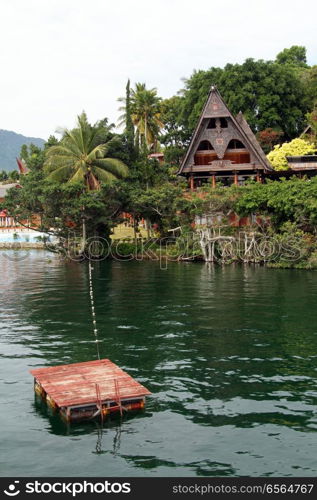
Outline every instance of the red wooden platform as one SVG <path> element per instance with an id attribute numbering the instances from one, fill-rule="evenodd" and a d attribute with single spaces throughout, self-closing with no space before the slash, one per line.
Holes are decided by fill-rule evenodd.
<path id="1" fill-rule="evenodd" d="M 107 359 L 49 367 L 30 370 L 30 373 L 35 377 L 35 382 L 43 392 L 41 395 L 59 408 L 76 408 L 80 407 L 84 408 L 90 405 L 107 404 L 109 408 L 115 406 L 114 401 L 119 406 L 125 402 L 130 402 L 144 400 L 145 396 L 151 394 L 148 390 L 116 365 Z"/>

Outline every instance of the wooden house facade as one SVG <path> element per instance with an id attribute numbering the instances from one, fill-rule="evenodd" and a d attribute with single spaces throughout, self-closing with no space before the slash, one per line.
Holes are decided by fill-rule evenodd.
<path id="1" fill-rule="evenodd" d="M 177 174 L 187 177 L 191 190 L 207 182 L 211 183 L 215 187 L 220 180 L 223 185 L 242 184 L 251 177 L 262 183 L 265 174 L 273 170 L 257 140 L 241 112 L 235 117 L 231 114 L 216 87 L 212 86 L 193 135 L 188 149 Z"/>

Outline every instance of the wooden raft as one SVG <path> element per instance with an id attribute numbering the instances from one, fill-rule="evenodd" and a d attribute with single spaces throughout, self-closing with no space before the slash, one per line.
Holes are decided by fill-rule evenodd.
<path id="1" fill-rule="evenodd" d="M 36 394 L 40 395 L 50 406 L 60 412 L 62 417 L 71 422 L 92 419 L 97 417 L 102 418 L 113 412 L 122 412 L 137 410 L 144 408 L 145 396 L 151 394 L 148 390 L 116 365 L 107 359 L 29 370 L 34 377 L 34 387 Z"/>

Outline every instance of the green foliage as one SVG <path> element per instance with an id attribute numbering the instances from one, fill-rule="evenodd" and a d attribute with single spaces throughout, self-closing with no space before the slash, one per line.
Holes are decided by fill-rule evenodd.
<path id="1" fill-rule="evenodd" d="M 274 226 L 278 229 L 287 222 L 295 223 L 301 229 L 310 232 L 314 232 L 317 224 L 317 177 L 310 179 L 305 179 L 291 178 L 290 180 L 272 181 L 264 185 L 260 184 L 247 185 L 238 188 L 239 196 L 233 205 L 233 209 L 240 215 L 249 215 L 253 213 L 264 214 L 269 215 Z"/>
<path id="2" fill-rule="evenodd" d="M 127 146 L 130 160 L 133 160 L 135 155 L 134 144 L 134 127 L 131 115 L 131 99 L 130 80 L 128 80 L 126 88 L 126 92 L 125 113 L 125 133 L 127 142 Z"/>
<path id="3" fill-rule="evenodd" d="M 160 99 L 157 95 L 157 91 L 155 88 L 151 89 L 146 89 L 146 84 L 137 83 L 131 94 L 131 117 L 133 123 L 136 128 L 135 140 L 139 148 L 145 147 L 153 151 L 156 151 L 158 140 L 159 131 L 164 126 L 161 120 Z"/>
<path id="4" fill-rule="evenodd" d="M 127 177 L 128 170 L 125 164 L 116 158 L 105 157 L 109 150 L 109 143 L 99 143 L 101 132 L 104 132 L 104 124 L 97 123 L 95 126 L 91 126 L 88 121 L 85 112 L 78 116 L 77 128 L 71 130 L 64 130 L 62 139 L 60 143 L 49 148 L 46 153 L 45 166 L 45 171 L 49 180 L 57 182 L 64 182 L 75 183 L 80 182 L 89 190 L 99 189 L 102 182 L 106 183 L 110 183 L 119 178 Z"/>
<path id="5" fill-rule="evenodd" d="M 158 136 L 163 124 L 161 120 L 161 108 L 160 106 L 161 100 L 157 95 L 157 91 L 155 88 L 147 89 L 145 83 L 136 83 L 134 89 L 130 89 L 130 82 L 128 82 L 129 85 L 126 98 L 117 99 L 125 104 L 119 108 L 123 113 L 120 117 L 120 124 L 126 124 L 126 130 L 129 130 L 129 137 L 131 141 L 132 132 L 130 123 L 132 122 L 135 129 L 134 134 L 136 149 L 142 153 L 149 151 L 156 152 L 158 145 Z"/>
<path id="6" fill-rule="evenodd" d="M 286 48 L 282 51 L 276 56 L 276 62 L 280 64 L 286 64 L 299 67 L 307 67 L 306 48 L 303 46 L 296 46 L 296 45 L 289 48 Z"/>
<path id="7" fill-rule="evenodd" d="M 21 176 L 20 182 L 22 189 L 13 188 L 8 193 L 2 206 L 22 224 L 34 226 L 41 231 L 55 234 L 60 237 L 80 237 L 82 233 L 83 221 L 86 226 L 86 236 L 100 235 L 108 238 L 111 228 L 118 220 L 122 205 L 121 200 L 122 196 L 115 181 L 118 170 L 126 175 L 127 169 L 119 159 L 108 159 L 101 156 L 108 150 L 119 156 L 124 154 L 123 143 L 117 135 L 112 134 L 111 129 L 105 118 L 94 126 L 89 125 L 85 116 L 76 130 L 66 131 L 63 139 L 59 142 L 54 137 L 50 137 L 43 150 L 33 145 L 22 147 L 22 157 L 29 171 L 26 175 Z M 71 177 L 72 182 L 66 182 L 68 177 L 62 177 L 47 176 L 47 169 L 58 167 L 62 170 L 71 167 L 73 157 L 77 158 L 81 154 L 80 162 L 87 160 L 87 172 L 94 172 L 94 160 L 100 169 L 106 165 L 109 170 L 108 175 L 113 182 L 104 184 L 98 174 L 98 190 L 89 190 L 87 184 L 78 179 L 74 179 L 75 171 Z M 54 159 L 47 168 L 43 166 L 45 158 Z M 106 138 L 110 138 L 106 146 L 97 144 Z"/>
<path id="8" fill-rule="evenodd" d="M 8 179 L 8 173 L 4 170 L 3 169 L 0 173 L 0 182 L 5 181 Z"/>
<path id="9" fill-rule="evenodd" d="M 160 136 L 160 142 L 165 145 L 164 153 L 166 162 L 171 163 L 175 165 L 179 165 L 188 145 L 188 135 L 184 129 L 180 124 L 179 115 L 182 103 L 182 98 L 179 96 L 174 96 L 173 98 L 163 100 L 161 106 L 161 118 L 164 125 L 164 128 Z"/>
<path id="10" fill-rule="evenodd" d="M 10 172 L 9 179 L 13 181 L 18 181 L 20 176 L 19 172 L 16 170 L 14 170 Z"/>
<path id="11" fill-rule="evenodd" d="M 270 267 L 281 268 L 290 268 L 309 269 L 314 267 L 314 255 L 316 255 L 317 246 L 316 239 L 313 235 L 306 232 L 298 228 L 297 224 L 287 221 L 281 225 L 279 233 L 274 235 L 275 242 L 286 251 L 277 256 L 276 260 L 269 264 Z"/>
<path id="12" fill-rule="evenodd" d="M 4 170 L 0 172 L 0 182 L 5 184 L 9 184 L 13 182 L 18 181 L 20 176 L 19 172 L 17 170 L 13 170 L 8 172 Z"/>
<path id="13" fill-rule="evenodd" d="M 307 68 L 307 69 L 301 73 L 301 79 L 303 83 L 305 89 L 306 99 L 306 106 L 308 110 L 312 110 L 317 104 L 317 65 Z"/>
<path id="14" fill-rule="evenodd" d="M 257 132 L 269 128 L 283 131 L 285 138 L 294 138 L 302 132 L 305 122 L 305 113 L 311 108 L 306 99 L 306 92 L 303 80 L 297 70 L 295 71 L 292 65 L 260 60 L 247 59 L 243 64 L 227 64 L 223 69 L 213 67 L 206 71 L 196 71 L 185 83 L 181 105 L 180 121 L 186 131 L 191 133 L 197 122 L 212 83 L 217 86 L 227 105 L 234 115 L 241 110 L 253 130 Z"/>
<path id="15" fill-rule="evenodd" d="M 42 171 L 45 159 L 45 155 L 47 151 L 51 146 L 55 146 L 59 142 L 56 137 L 51 135 L 48 139 L 43 145 L 43 148 L 39 147 L 35 144 L 32 143 L 28 145 L 24 143 L 21 147 L 20 155 L 20 159 L 22 160 L 29 171 Z"/>
<path id="16" fill-rule="evenodd" d="M 18 221 L 26 225 L 30 224 L 40 231 L 54 234 L 60 237 L 81 237 L 83 218 L 87 223 L 87 236 L 99 235 L 108 238 L 111 228 L 118 220 L 121 208 L 120 196 L 117 185 L 102 185 L 99 191 L 86 191 L 80 182 L 74 183 L 57 183 L 47 180 L 42 170 L 33 170 L 21 178 L 22 189 L 14 188 L 10 189 L 1 208 L 5 208 Z"/>
<path id="17" fill-rule="evenodd" d="M 289 142 L 284 143 L 281 145 L 275 145 L 274 148 L 267 156 L 268 159 L 276 171 L 277 170 L 286 170 L 289 168 L 286 156 L 298 156 L 302 155 L 313 154 L 316 152 L 316 148 L 309 142 L 304 139 L 297 138 Z"/>
<path id="18" fill-rule="evenodd" d="M 233 211 L 242 217 L 257 214 L 264 217 L 268 216 L 271 222 L 271 228 L 276 232 L 284 232 L 289 222 L 300 231 L 315 234 L 317 226 L 317 176 L 307 180 L 293 177 L 288 180 L 282 179 L 278 181 L 269 181 L 265 184 L 251 182 L 242 186 L 233 186 L 225 188 L 210 189 L 201 196 L 198 192 L 187 198 L 187 204 L 184 208 L 191 216 L 209 214 L 223 214 L 224 218 Z"/>
<path id="19" fill-rule="evenodd" d="M 310 254 L 305 263 L 305 265 L 302 265 L 302 268 L 309 269 L 317 269 L 317 248 L 310 253 Z"/>
<path id="20" fill-rule="evenodd" d="M 222 236 L 238 233 L 242 228 L 231 226 L 227 216 L 234 212 L 241 217 L 257 215 L 257 220 L 253 219 L 254 223 L 242 229 L 248 233 L 268 236 L 277 248 L 284 250 L 276 253 L 276 258 L 268 264 L 272 267 L 292 267 L 310 269 L 317 267 L 317 241 L 316 237 L 317 227 L 317 177 L 310 179 L 303 179 L 293 178 L 289 180 L 271 181 L 266 184 L 250 183 L 243 186 L 233 186 L 225 189 L 221 188 L 214 189 L 204 192 L 204 196 L 195 195 L 190 197 L 186 210 L 193 220 L 193 215 L 217 215 L 222 214 L 222 218 L 219 222 Z M 213 230 L 217 228 L 217 223 L 213 223 Z"/>
<path id="21" fill-rule="evenodd" d="M 115 240 L 112 245 L 112 254 L 117 257 L 122 258 L 126 257 L 127 259 L 136 258 L 140 253 L 142 255 L 143 245 L 140 239 L 133 240 L 135 241 L 127 240 Z"/>
<path id="22" fill-rule="evenodd" d="M 317 218 L 317 180 L 284 180 L 263 185 L 251 182 L 244 186 L 234 186 L 225 189 L 218 184 L 216 189 L 207 187 L 194 194 L 184 195 L 182 180 L 175 175 L 212 84 L 217 85 L 230 110 L 235 114 L 242 111 L 264 148 L 271 149 L 283 137 L 288 140 L 298 136 L 303 130 L 307 117 L 314 128 L 316 120 L 313 103 L 317 96 L 317 66 L 309 68 L 306 63 L 306 53 L 304 47 L 294 46 L 279 53 L 274 61 L 247 59 L 243 64 L 228 64 L 223 68 L 213 67 L 206 71 L 197 71 L 187 80 L 181 94 L 161 101 L 155 88 L 147 89 L 145 84 L 138 82 L 132 90 L 128 80 L 124 99 L 120 97 L 124 134 L 115 134 L 106 117 L 93 125 L 89 124 L 86 115 L 82 113 L 74 130 L 64 130 L 61 141 L 51 136 L 42 149 L 34 144 L 22 146 L 21 157 L 30 171 L 20 179 L 23 189 L 11 189 L 3 206 L 21 222 L 37 215 L 38 229 L 65 237 L 70 233 L 80 237 L 85 223 L 88 237 L 96 234 L 108 237 L 111 229 L 120 219 L 122 211 L 130 212 L 136 220 L 144 218 L 157 235 L 170 237 L 170 229 L 182 226 L 182 237 L 194 234 L 192 226 L 195 215 L 210 213 L 223 215 L 221 223 L 226 222 L 232 211 L 241 215 L 260 214 L 271 219 L 271 229 L 283 242 L 288 232 L 298 239 L 307 250 L 304 258 L 313 265 L 316 259 L 314 245 L 309 238 L 316 230 Z M 314 152 L 312 145 L 299 139 L 275 147 L 268 157 L 276 169 L 286 168 L 286 155 L 300 155 Z M 171 257 L 180 255 L 182 238 L 173 245 L 169 245 L 166 251 Z M 165 162 L 161 163 L 148 157 L 149 151 L 164 150 Z M 123 242 L 121 250 L 126 256 L 131 252 L 131 243 Z M 201 250 L 192 241 L 191 254 L 200 255 Z M 228 234 L 236 229 L 229 227 Z"/>
<path id="23" fill-rule="evenodd" d="M 129 201 L 129 209 L 137 219 L 144 218 L 149 220 L 151 224 L 155 224 L 157 231 L 162 235 L 166 234 L 169 229 L 179 225 L 179 218 L 178 211 L 182 202 L 183 194 L 181 187 L 167 182 L 143 191 L 142 187 L 132 189 L 130 192 Z"/>
<path id="24" fill-rule="evenodd" d="M 42 169 L 44 161 L 45 155 L 45 150 L 33 144 L 27 145 L 23 144 L 21 148 L 20 157 L 24 162 L 28 169 L 33 170 L 38 169 Z"/>

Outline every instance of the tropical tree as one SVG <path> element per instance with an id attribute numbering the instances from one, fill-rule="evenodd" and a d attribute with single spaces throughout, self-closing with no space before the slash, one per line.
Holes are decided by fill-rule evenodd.
<path id="1" fill-rule="evenodd" d="M 286 48 L 282 51 L 276 56 L 276 62 L 280 64 L 288 64 L 293 66 L 302 67 L 307 67 L 306 48 L 303 46 L 299 46 L 295 45 L 289 48 Z"/>
<path id="2" fill-rule="evenodd" d="M 170 98 L 163 100 L 161 104 L 162 113 L 161 118 L 164 125 L 164 128 L 160 135 L 160 141 L 164 146 L 164 158 L 167 163 L 171 163 L 173 165 L 179 165 L 189 143 L 189 135 L 180 122 L 180 115 L 183 97 L 178 96 L 174 96 Z"/>
<path id="3" fill-rule="evenodd" d="M 118 101 L 124 104 L 118 109 L 122 113 L 119 119 L 119 126 L 124 126 L 124 134 L 126 141 L 127 149 L 130 162 L 133 162 L 135 156 L 134 139 L 134 127 L 131 116 L 131 95 L 130 80 L 128 80 L 126 87 L 126 96 L 118 98 Z"/>
<path id="4" fill-rule="evenodd" d="M 126 177 L 128 173 L 128 168 L 120 159 L 105 157 L 110 147 L 110 142 L 99 144 L 97 139 L 100 132 L 98 124 L 95 126 L 91 126 L 84 111 L 78 118 L 77 127 L 72 130 L 64 129 L 62 138 L 59 144 L 54 145 L 47 150 L 44 167 L 48 180 L 59 182 L 64 182 L 73 183 L 82 182 L 85 187 L 88 191 L 100 189 L 101 182 L 108 184 L 117 179 Z"/>
<path id="5" fill-rule="evenodd" d="M 120 124 L 126 124 L 126 129 L 129 122 L 129 114 L 135 129 L 135 145 L 139 148 L 144 148 L 155 151 L 157 149 L 159 132 L 164 127 L 161 117 L 161 100 L 157 95 L 157 88 L 147 89 L 145 83 L 135 83 L 135 89 L 129 89 L 129 99 L 125 98 L 119 98 L 119 101 L 125 103 L 119 109 L 123 112 L 120 118 Z"/>
<path id="6" fill-rule="evenodd" d="M 304 68 L 287 64 L 283 64 L 276 62 L 259 60 L 248 58 L 241 64 L 227 64 L 223 69 L 214 67 L 206 71 L 195 71 L 191 77 L 185 81 L 185 87 L 182 92 L 181 109 L 179 116 L 180 122 L 189 133 L 193 132 L 211 86 L 216 85 L 231 112 L 235 115 L 241 110 L 253 131 L 257 132 L 269 128 L 282 131 L 286 140 L 291 140 L 302 132 L 305 126 L 305 115 L 312 107 L 307 98 L 307 86 L 303 80 L 302 73 L 308 71 Z M 311 78 L 311 92 L 313 93 L 313 79 Z"/>

